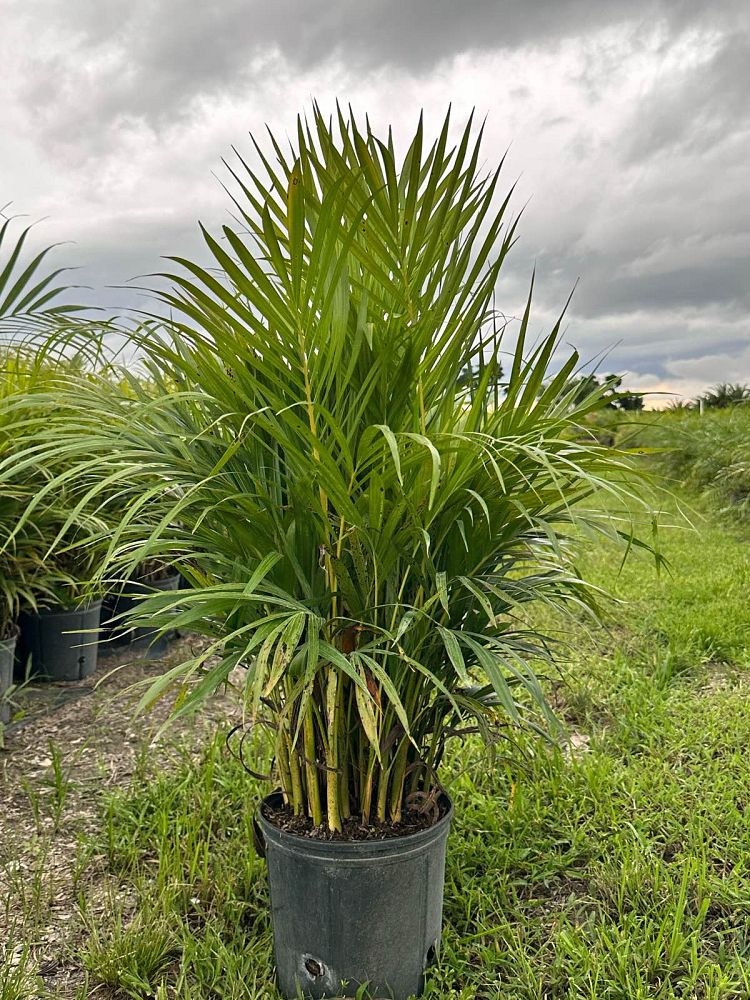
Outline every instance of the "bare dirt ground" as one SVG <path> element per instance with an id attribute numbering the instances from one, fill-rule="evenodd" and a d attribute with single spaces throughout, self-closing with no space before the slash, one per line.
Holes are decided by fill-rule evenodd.
<path id="1" fill-rule="evenodd" d="M 152 764 L 155 756 L 166 767 L 176 738 L 197 750 L 217 725 L 237 715 L 236 701 L 224 696 L 214 698 L 198 718 L 171 726 L 165 738 L 154 738 L 170 712 L 171 698 L 163 698 L 147 716 L 134 717 L 135 694 L 127 690 L 143 678 L 154 677 L 191 654 L 199 640 L 183 638 L 173 643 L 160 660 L 133 659 L 144 653 L 123 652 L 101 660 L 95 677 L 73 685 L 53 685 L 28 691 L 25 700 L 31 714 L 6 731 L 0 755 L 0 939 L 20 963 L 24 951 L 30 950 L 42 990 L 28 995 L 74 997 L 83 975 L 71 957 L 84 932 L 79 911 L 79 893 L 84 887 L 105 905 L 107 876 L 101 863 L 85 849 L 85 836 L 98 828 L 102 796 L 110 789 L 128 784 L 145 749 Z"/>

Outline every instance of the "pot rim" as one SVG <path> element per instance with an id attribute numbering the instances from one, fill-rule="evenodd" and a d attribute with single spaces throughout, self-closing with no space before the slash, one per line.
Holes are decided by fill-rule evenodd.
<path id="1" fill-rule="evenodd" d="M 13 651 L 20 635 L 20 629 L 17 623 L 13 623 L 12 628 L 13 630 L 11 635 L 4 637 L 0 637 L 0 650 Z"/>
<path id="2" fill-rule="evenodd" d="M 73 608 L 66 608 L 62 606 L 45 607 L 23 611 L 22 614 L 29 617 L 67 616 L 85 614 L 101 608 L 103 598 L 99 598 L 86 605 Z"/>
<path id="3" fill-rule="evenodd" d="M 358 862 L 368 859 L 382 860 L 384 856 L 392 855 L 402 857 L 416 851 L 421 851 L 436 840 L 447 836 L 454 813 L 454 806 L 450 796 L 443 788 L 439 797 L 447 802 L 448 807 L 444 815 L 430 827 L 400 836 L 368 840 L 323 840 L 283 830 L 268 820 L 263 814 L 263 806 L 282 794 L 278 790 L 264 797 L 258 805 L 255 814 L 255 823 L 265 841 L 272 840 L 277 847 L 290 853 L 303 854 L 311 858 L 316 857 Z"/>
<path id="4" fill-rule="evenodd" d="M 142 578 L 136 578 L 135 582 L 141 583 L 150 586 L 156 586 L 159 584 L 169 582 L 182 576 L 179 570 L 172 570 L 174 571 L 165 576 L 158 577 L 156 580 L 146 580 Z"/>
<path id="5" fill-rule="evenodd" d="M 181 574 L 178 571 L 165 577 L 161 577 L 156 580 L 150 581 L 135 577 L 127 581 L 122 584 L 123 592 L 127 593 L 127 587 L 142 588 L 142 591 L 134 591 L 140 594 L 142 592 L 150 593 L 156 590 L 171 589 L 165 586 L 178 582 Z"/>

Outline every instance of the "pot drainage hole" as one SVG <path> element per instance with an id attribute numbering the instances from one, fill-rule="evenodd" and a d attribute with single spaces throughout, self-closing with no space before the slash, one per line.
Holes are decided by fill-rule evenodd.
<path id="1" fill-rule="evenodd" d="M 304 967 L 310 979 L 314 980 L 322 978 L 326 972 L 323 963 L 311 956 L 304 956 L 303 961 Z"/>

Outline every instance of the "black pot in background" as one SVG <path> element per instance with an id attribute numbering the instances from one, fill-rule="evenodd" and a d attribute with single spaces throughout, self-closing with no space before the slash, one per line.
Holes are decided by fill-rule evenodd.
<path id="1" fill-rule="evenodd" d="M 84 679 L 95 672 L 97 663 L 97 634 L 100 617 L 101 601 L 96 601 L 85 608 L 73 610 L 54 608 L 22 613 L 19 618 L 20 638 L 18 646 L 17 670 L 24 677 L 30 660 L 30 675 L 36 678 L 54 681 L 74 681 Z"/>
<path id="2" fill-rule="evenodd" d="M 369 841 L 321 841 L 284 832 L 266 819 L 259 810 L 257 821 L 268 866 L 278 984 L 285 997 L 320 998 L 354 994 L 359 986 L 367 982 L 370 996 L 404 1000 L 424 989 L 424 971 L 437 955 L 441 933 L 446 844 L 453 810 L 449 798 L 444 796 L 445 815 L 431 828 L 401 837 Z M 279 792 L 263 800 L 277 809 L 282 799 Z"/>
<path id="3" fill-rule="evenodd" d="M 5 694 L 10 688 L 13 682 L 15 653 L 17 638 L 14 634 L 11 638 L 0 639 L 0 723 L 7 724 L 10 720 L 11 713 L 10 706 L 5 700 Z"/>
<path id="4" fill-rule="evenodd" d="M 140 603 L 139 598 L 155 591 L 174 591 L 178 589 L 181 581 L 181 575 L 177 573 L 152 583 L 133 581 L 125 584 L 119 594 L 111 594 L 104 598 L 101 619 L 103 623 L 99 641 L 109 644 L 110 648 L 134 645 L 140 647 L 148 646 L 152 655 L 162 652 L 168 644 L 169 636 L 164 636 L 154 641 L 155 631 L 144 628 L 125 628 L 122 623 L 117 621 L 109 622 L 124 613 L 132 610 Z"/>

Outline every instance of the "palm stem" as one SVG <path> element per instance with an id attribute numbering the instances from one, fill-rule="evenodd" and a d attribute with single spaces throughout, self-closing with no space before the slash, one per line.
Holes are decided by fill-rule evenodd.
<path id="1" fill-rule="evenodd" d="M 333 668 L 328 667 L 328 671 L 326 696 L 328 713 L 328 731 L 329 735 L 326 762 L 328 770 L 326 777 L 327 807 L 327 818 L 328 828 L 332 831 L 342 832 L 339 792 L 338 772 L 339 768 L 338 747 L 339 716 L 338 703 L 338 675 Z"/>
<path id="2" fill-rule="evenodd" d="M 401 819 L 409 741 L 405 735 L 401 741 L 393 765 L 391 779 L 390 815 L 393 821 L 397 824 Z"/>
<path id="3" fill-rule="evenodd" d="M 282 721 L 278 734 L 276 744 L 276 757 L 283 797 L 286 804 L 293 802 L 293 796 L 292 781 L 289 760 L 288 750 L 285 739 L 285 735 L 281 727 L 283 723 Z"/>
<path id="4" fill-rule="evenodd" d="M 287 732 L 285 736 L 290 769 L 293 811 L 295 815 L 300 815 L 305 811 L 304 802 L 305 802 L 302 784 L 302 779 L 298 753 L 296 747 L 292 746 L 290 734 Z"/>
<path id="5" fill-rule="evenodd" d="M 363 825 L 367 826 L 370 821 L 372 806 L 372 799 L 374 787 L 375 766 L 377 760 L 375 750 L 370 748 L 368 754 L 368 762 L 366 772 L 363 777 L 363 786 L 361 794 L 361 813 Z"/>
<path id="6" fill-rule="evenodd" d="M 377 806 L 377 818 L 381 823 L 385 823 L 387 819 L 388 791 L 390 768 L 386 768 L 381 766 L 379 772 Z"/>
<path id="7" fill-rule="evenodd" d="M 303 741 L 305 756 L 305 766 L 308 813 L 312 818 L 313 824 L 317 827 L 322 824 L 322 813 L 317 763 L 317 751 L 316 747 L 312 705 L 309 705 L 306 711 L 303 726 Z"/>

